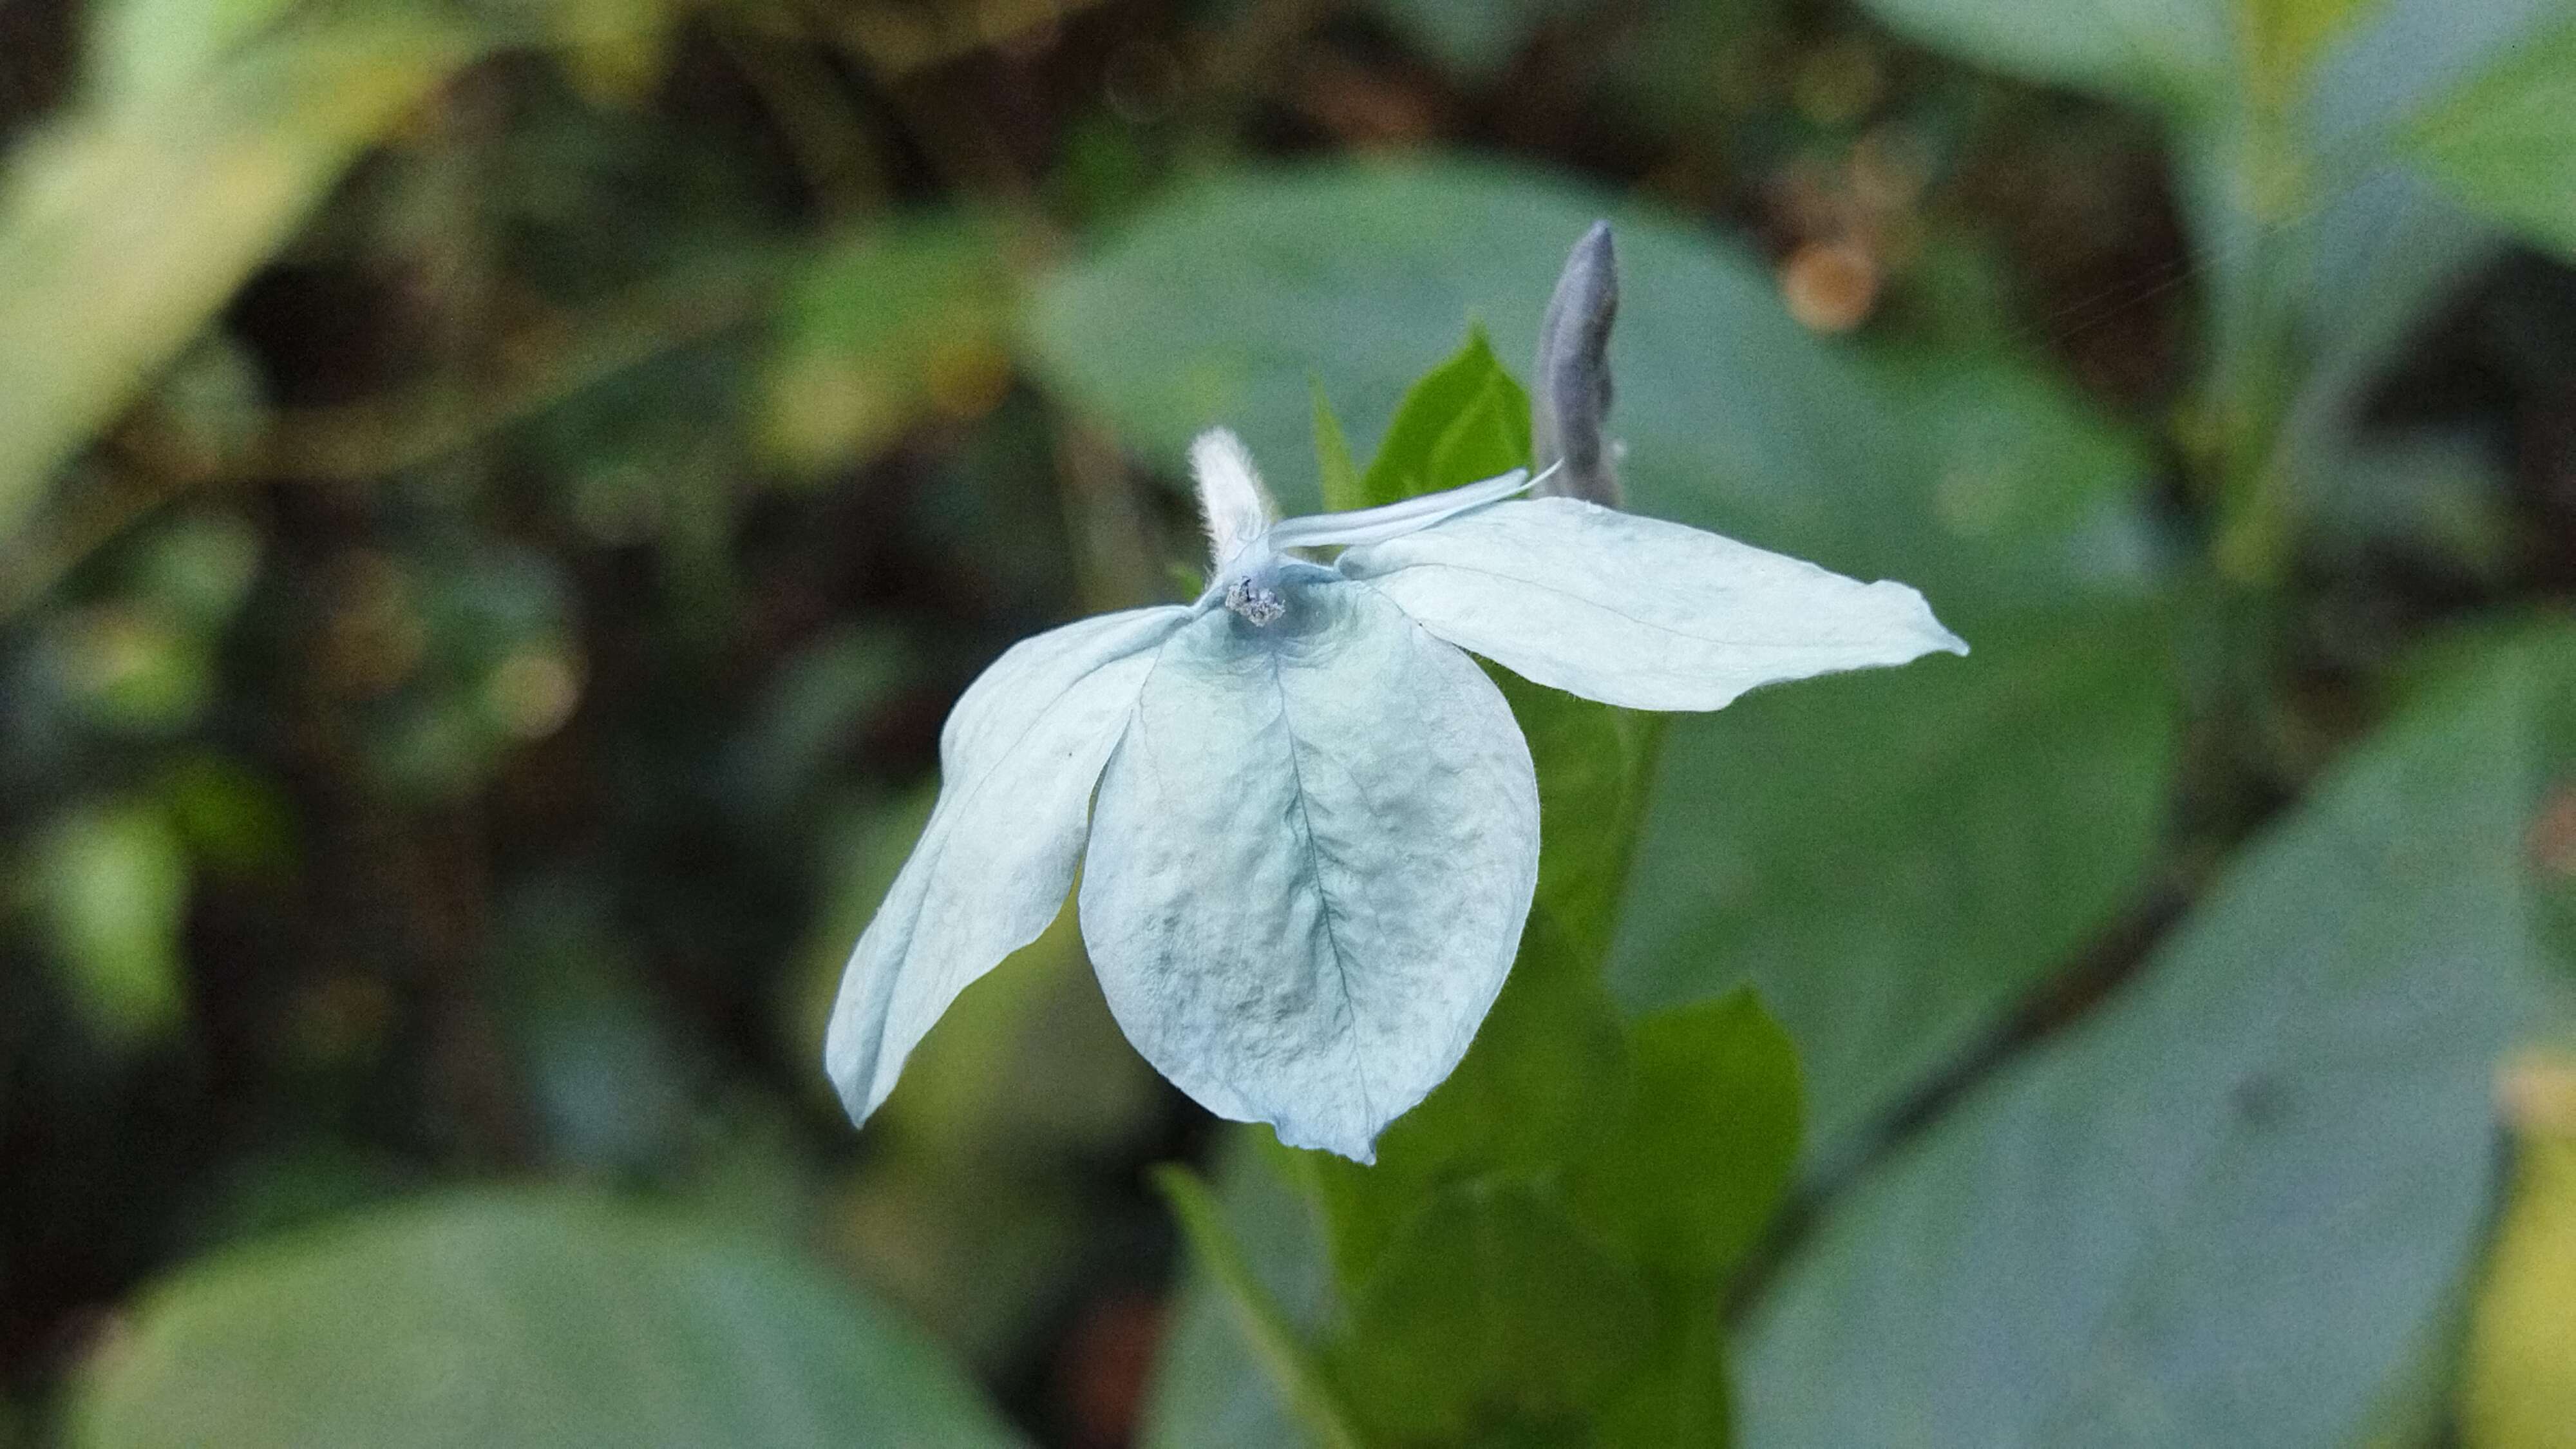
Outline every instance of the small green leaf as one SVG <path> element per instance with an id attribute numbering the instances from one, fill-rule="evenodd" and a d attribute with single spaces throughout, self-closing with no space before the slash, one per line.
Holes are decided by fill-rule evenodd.
<path id="1" fill-rule="evenodd" d="M 1354 511 L 1370 505 L 1344 432 L 1330 405 L 1319 379 L 1309 379 L 1313 402 L 1314 438 L 1324 510 L 1328 512 Z"/>
<path id="2" fill-rule="evenodd" d="M 1351 1326 L 1333 1359 L 1366 1423 L 1389 1439 L 1484 1444 L 1547 1431 L 1577 1431 L 1593 1409 L 1634 1367 L 1653 1341 L 1655 1320 L 1649 1297 L 1634 1271 L 1590 1235 L 1547 1195 L 1532 1187 L 1465 1184 L 1448 1189 L 1424 1207 L 1388 1250 L 1353 1305 Z"/>
<path id="3" fill-rule="evenodd" d="M 1497 360 L 1481 326 L 1475 326 L 1461 350 L 1409 389 L 1361 483 L 1365 505 L 1379 505 L 1496 476 L 1531 463 L 1531 438 L 1528 396 Z"/>
<path id="4" fill-rule="evenodd" d="M 1797 1056 L 1788 1037 L 1748 990 L 1720 999 L 1657 1013 L 1635 1024 L 1634 1085 L 1623 1112 L 1598 1125 L 1596 1147 L 1576 1164 L 1568 1187 L 1573 1207 L 1586 1223 L 1605 1233 L 1653 1273 L 1714 1295 L 1714 1279 L 1742 1258 L 1770 1222 L 1797 1158 L 1801 1109 Z"/>
<path id="5" fill-rule="evenodd" d="M 839 1286 L 819 1264 L 670 1215 L 588 1196 L 518 1191 L 443 1195 L 230 1252 L 157 1285 L 122 1319 L 124 1329 L 82 1375 L 71 1404 L 67 1442 L 79 1449 L 133 1449 L 200 1444 L 545 1445 L 554 1449 L 661 1444 L 773 1446 L 856 1443 L 998 1446 L 1016 1443 L 962 1375 L 914 1332 Z"/>
<path id="6" fill-rule="evenodd" d="M 2576 22 L 2546 30 L 2499 48 L 2494 62 L 2417 114 L 2405 129 L 2400 145 L 2435 179 L 2472 206 L 2563 256 L 2576 260 Z"/>

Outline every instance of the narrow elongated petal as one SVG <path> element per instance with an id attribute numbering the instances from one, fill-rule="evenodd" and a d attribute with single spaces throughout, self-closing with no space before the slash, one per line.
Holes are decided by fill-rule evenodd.
<path id="1" fill-rule="evenodd" d="M 1210 543 L 1212 572 L 1222 572 L 1231 561 L 1270 526 L 1276 511 L 1245 445 L 1229 430 L 1218 428 L 1201 433 L 1193 442 L 1190 455 L 1204 524 Z"/>
<path id="2" fill-rule="evenodd" d="M 1894 581 L 1863 584 L 1814 565 L 1671 522 L 1630 515 L 1566 497 L 1509 501 L 1385 543 L 1350 550 L 1337 563 L 1346 577 L 1374 586 L 1426 630 L 1544 685 L 1613 704 L 1655 710 L 1714 710 L 1759 685 L 1848 669 L 1899 664 L 1936 650 L 1964 654 L 1968 646 L 1939 624 L 1918 592 Z"/>
<path id="3" fill-rule="evenodd" d="M 1380 542 L 1433 526 L 1448 518 L 1505 499 L 1532 486 L 1526 470 L 1515 470 L 1497 477 L 1362 510 L 1307 516 L 1286 520 L 1270 530 L 1268 541 L 1273 548 L 1322 547 Z"/>
<path id="4" fill-rule="evenodd" d="M 862 1121 L 885 1099 L 909 1053 L 964 988 L 1043 931 L 1062 906 L 1083 849 L 1091 791 L 1127 722 L 1157 647 L 1191 616 L 1186 609 L 1164 607 L 1096 617 L 1024 641 L 1007 652 L 967 689 L 942 729 L 942 789 L 924 833 L 856 947 L 846 970 L 827 1033 L 826 1066 L 854 1120 Z"/>
<path id="5" fill-rule="evenodd" d="M 1274 1123 L 1283 1141 L 1369 1161 L 1377 1133 L 1449 1075 L 1507 975 L 1535 887 L 1539 836 L 1535 778 L 1525 743 L 1500 693 L 1467 656 L 1429 636 L 1371 591 L 1330 580 L 1291 589 L 1287 614 L 1266 629 L 1213 610 L 1173 637 L 1138 699 L 1135 719 L 1103 775 L 1081 890 L 1082 929 L 1108 1001 L 1132 1042 L 1170 1079 L 1219 1116 Z"/>

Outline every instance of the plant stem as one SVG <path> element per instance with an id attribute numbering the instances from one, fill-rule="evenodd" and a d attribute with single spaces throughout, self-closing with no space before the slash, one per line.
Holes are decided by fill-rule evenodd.
<path id="1" fill-rule="evenodd" d="M 1165 1165 L 1154 1170 L 1153 1180 L 1171 1208 L 1198 1261 L 1217 1283 L 1251 1352 L 1289 1409 L 1318 1444 L 1330 1449 L 1363 1449 L 1364 1442 L 1353 1428 L 1349 1412 L 1270 1294 L 1250 1269 L 1205 1181 L 1185 1166 Z"/>

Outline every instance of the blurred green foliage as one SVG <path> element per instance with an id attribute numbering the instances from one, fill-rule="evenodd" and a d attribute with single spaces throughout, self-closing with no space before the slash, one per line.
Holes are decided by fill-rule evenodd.
<path id="1" fill-rule="evenodd" d="M 2576 960 L 2576 272 L 2576 13 L 2565 0 L 1514 0 L 21 0 L 0 10 L 0 1443 L 2025 1444 L 2563 1446 L 2570 960 Z M 1521 462 L 1531 435 L 1517 372 L 1563 252 L 1597 215 L 1618 226 L 1624 301 L 1612 353 L 1628 506 L 1925 591 L 1972 657 L 1760 693 L 1715 716 L 1654 720 L 1500 678 L 1542 772 L 1541 894 L 1510 982 L 1461 1069 L 1357 1168 L 1197 1118 L 1119 1039 L 1068 919 L 960 1001 L 866 1134 L 850 1132 L 819 1072 L 820 1024 L 844 956 L 920 826 L 947 703 L 1009 641 L 1071 615 L 1173 595 L 1197 551 L 1176 465 L 1199 428 L 1238 428 L 1293 511 L 1398 498 Z"/>

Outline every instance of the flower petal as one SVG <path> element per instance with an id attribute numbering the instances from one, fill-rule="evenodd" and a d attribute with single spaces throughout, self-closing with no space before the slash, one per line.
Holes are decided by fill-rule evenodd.
<path id="1" fill-rule="evenodd" d="M 1369 1162 L 1376 1134 L 1446 1077 L 1463 1054 L 1508 972 L 1535 888 L 1539 841 L 1536 782 L 1526 745 L 1500 693 L 1467 656 L 1427 635 L 1375 593 L 1329 579 L 1291 589 L 1288 615 L 1266 629 L 1214 610 L 1171 638 L 1101 783 L 1080 898 L 1082 929 L 1108 1001 L 1132 1042 L 1171 1080 L 1219 1116 L 1273 1122 L 1282 1140 Z"/>
<path id="2" fill-rule="evenodd" d="M 1714 710 L 1761 684 L 1856 668 L 1900 664 L 1935 650 L 1965 654 L 1968 646 L 1939 624 L 1918 592 L 1897 582 L 1860 583 L 1814 565 L 1671 522 L 1627 514 L 1567 497 L 1504 502 L 1396 540 L 1346 552 L 1337 563 L 1344 576 L 1373 585 L 1433 635 L 1492 659 L 1537 683 L 1617 705 L 1656 710 Z"/>
<path id="3" fill-rule="evenodd" d="M 1204 525 L 1210 544 L 1212 573 L 1221 574 L 1240 552 L 1270 527 L 1277 514 L 1246 447 L 1232 431 L 1216 427 L 1198 435 L 1189 451 Z"/>
<path id="4" fill-rule="evenodd" d="M 1191 616 L 1185 608 L 1161 607 L 1095 617 L 1022 641 L 989 667 L 962 696 L 942 729 L 942 788 L 928 825 L 849 960 L 827 1034 L 826 1065 L 854 1121 L 863 1121 L 888 1095 L 907 1055 L 965 987 L 1044 931 L 1062 905 L 1084 845 L 1090 793 L 1127 723 L 1156 648 Z"/>
<path id="5" fill-rule="evenodd" d="M 1275 549 L 1365 544 L 1393 539 L 1430 527 L 1456 515 L 1505 499 L 1533 485 L 1527 471 L 1517 469 L 1496 477 L 1371 508 L 1291 518 L 1270 529 L 1267 542 Z"/>

